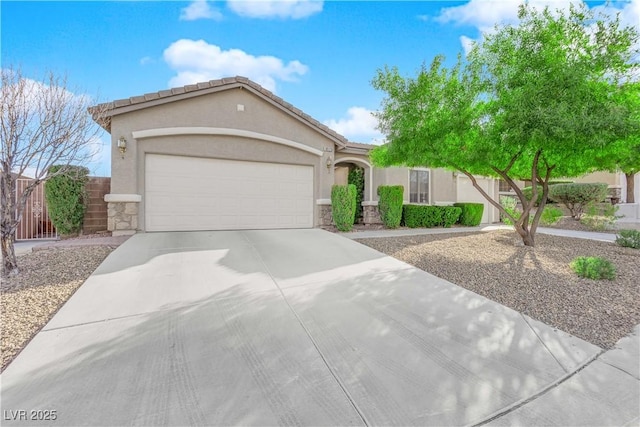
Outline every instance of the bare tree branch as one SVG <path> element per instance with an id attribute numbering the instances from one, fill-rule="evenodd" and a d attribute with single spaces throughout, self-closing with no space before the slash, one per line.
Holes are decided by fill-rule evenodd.
<path id="1" fill-rule="evenodd" d="M 0 222 L 0 235 L 3 262 L 2 275 L 17 274 L 19 270 L 13 247 L 14 235 L 29 196 L 36 186 L 54 176 L 66 173 L 69 166 L 86 164 L 91 161 L 95 154 L 93 142 L 101 131 L 87 111 L 93 102 L 90 97 L 68 89 L 66 77 L 61 77 L 50 71 L 41 82 L 23 77 L 21 69 L 10 66 L 2 69 L 0 90 L 1 94 L 1 118 L 0 127 L 1 151 L 0 155 L 1 179 L 0 210 L 2 214 Z M 20 194 L 16 194 L 16 179 L 26 175 L 35 178 Z M 106 113 L 106 109 L 92 108 L 92 116 L 99 118 Z M 48 173 L 53 164 L 62 166 L 54 173 Z"/>

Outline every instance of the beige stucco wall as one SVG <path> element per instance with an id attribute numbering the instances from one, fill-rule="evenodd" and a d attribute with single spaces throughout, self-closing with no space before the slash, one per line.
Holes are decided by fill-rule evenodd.
<path id="1" fill-rule="evenodd" d="M 621 185 L 620 179 L 620 175 L 618 174 L 606 172 L 596 172 L 576 178 L 568 179 L 577 183 L 605 183 L 609 185 L 613 185 L 617 186 Z"/>
<path id="2" fill-rule="evenodd" d="M 430 171 L 430 199 L 431 203 L 445 203 L 450 202 L 452 203 L 456 201 L 456 185 L 453 173 L 444 169 L 426 169 Z M 379 185 L 401 185 L 405 188 L 404 195 L 404 199 L 405 203 L 409 203 L 409 172 L 410 168 L 402 167 L 389 167 L 391 168 L 377 169 L 374 170 L 374 187 L 376 190 Z M 376 193 L 374 200 L 379 200 Z"/>
<path id="3" fill-rule="evenodd" d="M 117 115 L 112 118 L 112 171 L 111 194 L 138 194 L 143 196 L 139 213 L 140 223 L 138 228 L 144 231 L 144 162 L 146 153 L 166 154 L 306 165 L 314 166 L 315 175 L 314 199 L 328 199 L 334 179 L 333 168 L 326 168 L 327 159 L 334 155 L 334 142 L 330 139 L 271 103 L 245 89 L 231 89 L 226 91 L 205 95 Z M 234 136 L 194 135 L 181 135 L 146 138 L 137 140 L 131 135 L 135 131 L 157 129 L 171 127 L 204 127 L 237 129 L 250 131 L 286 139 L 323 151 L 321 156 L 291 147 L 267 141 Z M 115 143 L 122 135 L 127 139 L 127 149 L 123 159 Z M 242 105 L 244 111 L 239 111 L 238 105 Z"/>
<path id="4" fill-rule="evenodd" d="M 450 202 L 452 203 L 457 201 L 456 184 L 455 177 L 453 172 L 445 169 L 431 169 L 431 178 L 430 182 L 432 195 L 431 198 L 432 203 L 445 203 Z"/>

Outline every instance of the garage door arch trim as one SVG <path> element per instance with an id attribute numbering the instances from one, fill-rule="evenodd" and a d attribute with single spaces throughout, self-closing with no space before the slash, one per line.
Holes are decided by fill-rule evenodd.
<path id="1" fill-rule="evenodd" d="M 161 128 L 133 131 L 132 134 L 133 138 L 138 139 L 167 136 L 188 135 L 207 135 L 230 136 L 235 136 L 266 141 L 290 147 L 310 153 L 319 156 L 323 156 L 323 151 L 303 144 L 298 142 L 274 136 L 246 130 L 228 128 L 206 127 L 170 127 L 168 128 Z"/>

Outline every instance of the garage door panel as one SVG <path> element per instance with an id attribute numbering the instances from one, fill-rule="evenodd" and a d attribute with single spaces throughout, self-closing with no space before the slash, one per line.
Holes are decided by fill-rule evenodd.
<path id="1" fill-rule="evenodd" d="M 309 166 L 275 164 L 148 154 L 145 161 L 145 223 L 147 231 L 235 229 L 288 228 L 313 227 L 313 168 Z"/>

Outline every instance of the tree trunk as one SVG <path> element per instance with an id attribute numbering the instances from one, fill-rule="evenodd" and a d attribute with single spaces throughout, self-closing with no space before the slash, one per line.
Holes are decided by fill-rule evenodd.
<path id="1" fill-rule="evenodd" d="M 520 226 L 514 225 L 514 229 L 522 239 L 524 245 L 526 246 L 535 247 L 535 237 L 534 239 L 535 234 L 531 232 L 531 230 L 522 226 Z"/>
<path id="2" fill-rule="evenodd" d="M 3 236 L 2 235 L 0 239 L 1 240 L 2 260 L 2 277 L 7 277 L 11 275 L 15 275 L 19 273 L 19 269 L 18 267 L 17 260 L 14 249 L 14 235 Z"/>
<path id="3" fill-rule="evenodd" d="M 4 166 L 0 179 L 0 242 L 2 257 L 2 265 L 1 276 L 6 277 L 17 274 L 19 272 L 14 249 L 15 231 L 18 222 L 16 218 L 15 198 L 16 184 L 15 178 L 11 174 Z"/>
<path id="4" fill-rule="evenodd" d="M 635 176 L 635 173 L 625 173 L 626 181 L 626 203 L 635 203 L 635 184 L 634 180 Z"/>

